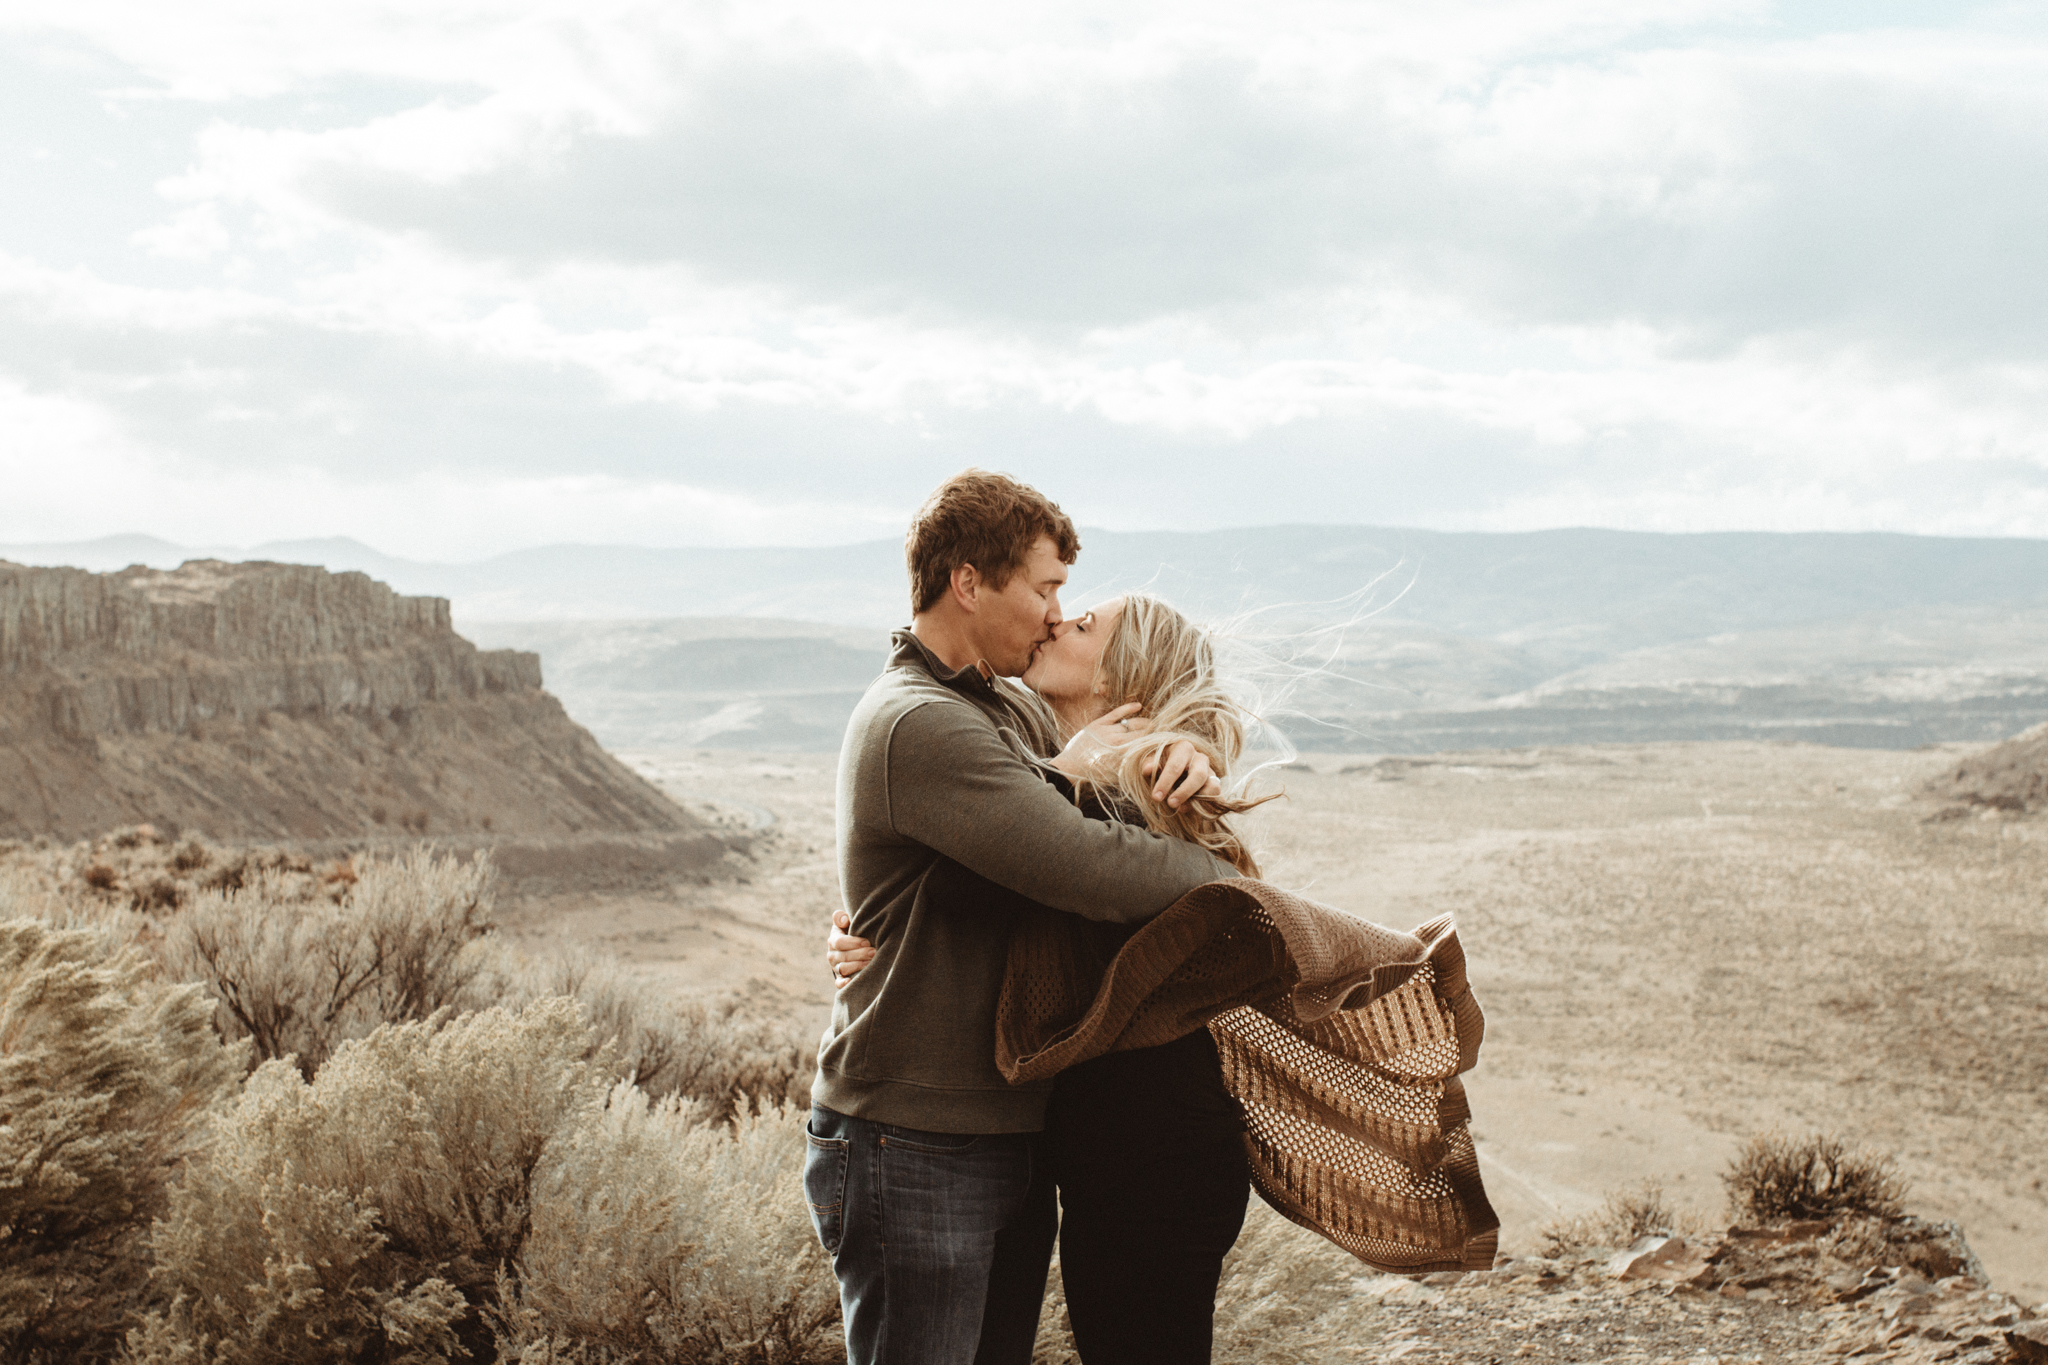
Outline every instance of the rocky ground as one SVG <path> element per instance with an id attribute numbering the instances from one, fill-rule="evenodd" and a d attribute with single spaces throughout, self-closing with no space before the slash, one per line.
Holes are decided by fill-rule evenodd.
<path id="1" fill-rule="evenodd" d="M 1995 1365 L 2048 1359 L 2048 1303 L 2032 1309 L 1988 1287 L 1953 1228 L 1910 1221 L 1892 1226 L 1903 1235 L 1891 1242 L 1850 1220 L 1848 1224 L 1815 1221 L 1774 1228 L 1736 1228 L 1705 1238 L 1646 1237 L 1627 1250 L 1587 1249 L 1553 1258 L 1506 1259 L 1491 1272 L 1432 1275 L 1417 1283 L 1389 1276 L 1364 1282 L 1359 1292 L 1380 1299 L 1377 1339 L 1359 1345 L 1357 1355 L 1379 1361 L 1533 1362 L 1610 1362 L 1614 1365 L 1731 1365 L 1735 1362 L 1955 1362 L 1959 1365 Z M 1931 1280 L 1926 1271 L 1954 1271 Z"/>

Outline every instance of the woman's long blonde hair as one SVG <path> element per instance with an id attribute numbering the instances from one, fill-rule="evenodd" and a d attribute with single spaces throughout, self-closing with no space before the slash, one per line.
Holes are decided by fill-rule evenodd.
<path id="1" fill-rule="evenodd" d="M 1277 797 L 1278 791 L 1256 798 L 1228 795 L 1229 774 L 1243 753 L 1248 723 L 1257 720 L 1232 695 L 1217 667 L 1216 646 L 1210 633 L 1155 596 L 1129 593 L 1097 661 L 1093 687 L 1113 707 L 1136 701 L 1154 725 L 1146 735 L 1121 747 L 1112 777 L 1100 786 L 1112 813 L 1126 819 L 1138 814 L 1151 831 L 1197 843 L 1252 877 L 1258 875 L 1256 860 L 1228 818 Z M 1224 796 L 1195 798 L 1177 811 L 1152 798 L 1153 780 L 1141 775 L 1147 761 L 1183 739 L 1203 753 L 1227 790 Z"/>

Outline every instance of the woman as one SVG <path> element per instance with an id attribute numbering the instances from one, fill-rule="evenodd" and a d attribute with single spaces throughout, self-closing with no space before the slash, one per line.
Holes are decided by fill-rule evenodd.
<path id="1" fill-rule="evenodd" d="M 1208 1362 L 1220 1265 L 1241 1229 L 1250 1190 L 1240 1109 L 1223 1084 L 1216 1046 L 1207 1030 L 1198 1029 L 1171 1044 L 1098 1056 L 1059 1073 L 1048 1109 L 1045 1144 L 1060 1189 L 1062 1274 L 1076 1347 L 1090 1365 Z M 1124 820 L 1201 844 L 1252 877 L 1259 869 L 1229 817 L 1261 802 L 1202 796 L 1176 811 L 1154 800 L 1146 762 L 1179 740 L 1193 742 L 1225 781 L 1242 750 L 1246 716 L 1218 675 L 1212 638 L 1158 598 L 1134 594 L 1062 623 L 1037 651 L 1022 680 L 1045 702 L 1069 742 L 1053 765 L 1075 780 L 1076 799 L 1102 818 Z M 1074 935 L 1088 956 L 1107 960 L 1136 929 L 1050 913 L 1036 931 Z M 841 935 L 828 956 L 842 982 L 867 959 L 866 941 Z"/>

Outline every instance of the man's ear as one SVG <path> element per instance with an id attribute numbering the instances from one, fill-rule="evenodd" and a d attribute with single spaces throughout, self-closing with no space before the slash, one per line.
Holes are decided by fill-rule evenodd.
<path id="1" fill-rule="evenodd" d="M 979 590 L 982 582 L 978 569 L 970 563 L 964 563 L 953 569 L 950 580 L 950 594 L 961 610 L 970 613 L 977 611 Z"/>

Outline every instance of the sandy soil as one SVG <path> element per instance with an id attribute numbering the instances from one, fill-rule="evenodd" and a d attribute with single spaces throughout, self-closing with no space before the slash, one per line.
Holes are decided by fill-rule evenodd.
<path id="1" fill-rule="evenodd" d="M 617 890 L 593 892 L 566 879 L 560 890 L 518 896 L 499 915 L 504 931 L 530 942 L 561 936 L 615 954 L 646 976 L 685 995 L 715 995 L 741 989 L 780 995 L 790 1010 L 812 1013 L 821 1031 L 832 992 L 822 959 L 825 924 L 839 897 L 833 842 L 833 755 L 686 752 L 623 753 L 619 757 L 716 830 L 737 837 L 747 854 L 729 859 L 728 876 L 629 879 Z"/>
<path id="2" fill-rule="evenodd" d="M 1353 913 L 1401 927 L 1456 910 L 1489 1026 L 1485 1051 L 1470 1084 L 1481 1148 L 1509 1252 L 1534 1251 L 1544 1222 L 1593 1207 L 1609 1191 L 1649 1178 L 1705 1215 L 1724 1213 L 1718 1175 L 1737 1146 L 1755 1131 L 1827 1129 L 1895 1153 L 1914 1185 L 1909 1211 L 1960 1222 L 2000 1288 L 2035 1303 L 2048 1291 L 2048 823 L 2001 814 L 1927 823 L 1934 807 L 1913 794 L 1962 751 L 1882 752 L 1746 743 L 1582 747 L 1393 759 L 1321 755 L 1283 774 L 1289 797 L 1253 817 L 1270 878 Z M 525 935 L 565 933 L 609 948 L 681 991 L 772 990 L 821 1018 L 827 994 L 818 942 L 836 893 L 832 859 L 831 756 L 687 753 L 620 755 L 691 808 L 756 834 L 744 880 L 604 895 L 568 894 L 525 902 L 511 927 Z"/>

